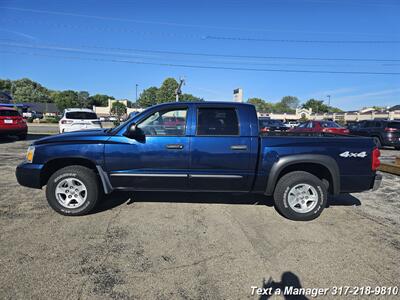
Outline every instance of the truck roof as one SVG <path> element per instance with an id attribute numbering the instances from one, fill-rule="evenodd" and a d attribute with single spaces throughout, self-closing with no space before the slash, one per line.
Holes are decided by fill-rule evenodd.
<path id="1" fill-rule="evenodd" d="M 168 106 L 173 105 L 193 105 L 212 106 L 254 106 L 254 105 L 247 103 L 228 101 L 184 101 L 180 102 L 169 102 L 158 104 L 150 107 L 152 107 Z"/>

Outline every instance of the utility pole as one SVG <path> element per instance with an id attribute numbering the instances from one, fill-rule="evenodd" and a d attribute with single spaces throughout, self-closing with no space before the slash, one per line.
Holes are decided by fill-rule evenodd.
<path id="1" fill-rule="evenodd" d="M 330 108 L 330 103 L 331 95 L 327 95 L 328 101 L 328 105 Z"/>
<path id="2" fill-rule="evenodd" d="M 184 78 L 180 78 L 180 82 L 178 88 L 175 90 L 176 102 L 179 102 L 179 97 L 182 93 L 181 87 L 185 84 L 185 80 Z"/>
<path id="3" fill-rule="evenodd" d="M 137 102 L 138 98 L 138 84 L 136 84 L 136 93 L 135 102 Z"/>

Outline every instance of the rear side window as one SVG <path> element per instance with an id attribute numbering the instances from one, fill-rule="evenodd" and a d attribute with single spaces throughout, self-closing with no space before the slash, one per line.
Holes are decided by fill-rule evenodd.
<path id="1" fill-rule="evenodd" d="M 388 123 L 386 127 L 389 128 L 393 128 L 400 129 L 400 122 L 391 122 L 389 123 Z"/>
<path id="2" fill-rule="evenodd" d="M 212 136 L 235 135 L 239 135 L 239 123 L 237 114 L 235 108 L 199 108 L 197 118 L 197 135 Z"/>
<path id="3" fill-rule="evenodd" d="M 96 119 L 98 118 L 96 114 L 91 112 L 85 112 L 80 111 L 76 112 L 67 112 L 66 114 L 66 118 L 69 119 Z"/>
<path id="4" fill-rule="evenodd" d="M 7 117 L 14 116 L 20 116 L 19 112 L 14 110 L 0 110 L 0 116 L 6 117 L 9 116 Z"/>

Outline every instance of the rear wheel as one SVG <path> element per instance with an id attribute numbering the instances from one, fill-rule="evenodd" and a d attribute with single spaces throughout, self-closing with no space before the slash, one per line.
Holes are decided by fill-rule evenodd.
<path id="1" fill-rule="evenodd" d="M 64 215 L 83 215 L 89 213 L 95 206 L 98 201 L 99 195 L 99 185 L 96 174 L 91 169 L 81 166 L 68 166 L 57 171 L 51 176 L 47 184 L 46 195 L 49 205 L 57 212 Z"/>
<path id="2" fill-rule="evenodd" d="M 274 194 L 274 201 L 276 209 L 286 218 L 297 221 L 305 221 L 315 219 L 321 214 L 327 203 L 327 189 L 325 184 L 317 177 L 310 173 L 302 171 L 294 171 L 283 176 L 277 183 Z"/>

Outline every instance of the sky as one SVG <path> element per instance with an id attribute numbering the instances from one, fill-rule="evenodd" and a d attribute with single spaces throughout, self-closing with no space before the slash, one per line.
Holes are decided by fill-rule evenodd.
<path id="1" fill-rule="evenodd" d="M 287 95 L 297 96 L 302 103 L 311 98 L 323 100 L 328 104 L 330 94 L 330 104 L 345 110 L 351 110 L 369 106 L 391 106 L 400 103 L 400 1 L 394 0 L 160 0 L 115 0 L 111 1 L 93 0 L 30 0 L 0 0 L 0 78 L 16 79 L 28 77 L 51 89 L 63 90 L 71 89 L 111 95 L 117 98 L 135 100 L 137 84 L 139 93 L 150 86 L 159 86 L 166 77 L 185 78 L 184 93 L 191 93 L 208 101 L 232 101 L 234 88 L 243 88 L 244 98 L 258 97 L 274 103 Z"/>

